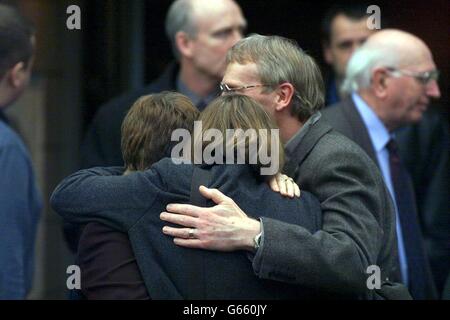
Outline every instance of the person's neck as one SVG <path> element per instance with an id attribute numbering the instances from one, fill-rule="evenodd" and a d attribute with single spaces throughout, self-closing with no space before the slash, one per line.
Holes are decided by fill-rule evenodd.
<path id="1" fill-rule="evenodd" d="M 200 72 L 196 69 L 190 64 L 186 63 L 181 63 L 180 72 L 180 78 L 184 85 L 191 91 L 197 95 L 201 97 L 206 97 L 218 88 L 219 80 Z"/>
<path id="2" fill-rule="evenodd" d="M 304 123 L 300 122 L 297 118 L 291 115 L 287 116 L 285 116 L 277 122 L 278 126 L 280 129 L 280 137 L 283 143 L 285 144 L 303 127 Z"/>
<path id="3" fill-rule="evenodd" d="M 386 116 L 385 112 L 385 108 L 383 108 L 383 101 L 381 101 L 374 96 L 370 91 L 366 90 L 361 91 L 357 93 L 368 106 L 377 116 L 388 130 L 390 132 L 394 131 L 398 127 L 393 123 L 389 123 L 391 122 L 387 120 L 390 118 Z"/>

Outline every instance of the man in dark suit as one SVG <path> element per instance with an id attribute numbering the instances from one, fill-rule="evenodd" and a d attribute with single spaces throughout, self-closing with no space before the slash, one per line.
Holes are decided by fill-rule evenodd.
<path id="1" fill-rule="evenodd" d="M 194 216 L 191 227 L 198 229 L 198 239 L 189 239 L 175 229 L 169 234 L 175 237 L 175 243 L 182 246 L 215 250 L 237 250 L 241 243 L 248 243 L 253 238 L 256 245 L 251 251 L 255 253 L 252 264 L 254 271 L 260 278 L 294 283 L 328 293 L 335 297 L 351 292 L 363 298 L 373 298 L 375 293 L 367 283 L 369 266 L 376 265 L 381 269 L 380 283 L 396 273 L 396 258 L 395 219 L 393 205 L 380 173 L 373 162 L 356 144 L 335 131 L 321 119 L 319 110 L 324 104 L 323 84 L 319 69 L 313 60 L 294 43 L 282 37 L 253 35 L 238 42 L 230 51 L 227 58 L 228 64 L 221 87 L 224 93 L 236 92 L 250 96 L 262 104 L 278 124 L 288 159 L 285 173 L 294 177 L 299 185 L 314 194 L 320 200 L 323 217 L 322 230 L 312 233 L 301 227 L 275 220 L 263 218 L 257 223 L 246 215 L 233 201 L 216 190 L 204 189 L 202 194 L 209 199 L 215 200 L 217 206 L 207 209 L 194 206 L 178 204 L 168 206 L 163 218 L 166 222 L 179 223 L 180 215 Z M 235 217 L 234 224 L 225 223 L 219 218 L 224 214 Z M 229 235 L 229 240 L 219 237 L 225 229 Z"/>
<path id="2" fill-rule="evenodd" d="M 424 237 L 426 248 L 429 254 L 431 266 L 437 289 L 441 292 L 446 278 L 450 271 L 450 210 L 449 206 L 450 190 L 450 181 L 448 173 L 450 171 L 449 152 L 450 135 L 447 120 L 437 106 L 432 104 L 426 111 L 419 122 L 405 124 L 395 132 L 401 157 L 412 178 L 418 207 L 419 221 Z M 355 50 L 361 46 L 371 34 L 378 30 L 367 29 L 367 8 L 370 4 L 352 3 L 333 5 L 326 13 L 322 22 L 322 34 L 323 56 L 332 72 L 328 74 L 326 85 L 326 107 L 333 106 L 342 100 L 343 94 L 340 89 L 345 77 L 345 72 L 348 62 Z M 383 18 L 383 27 L 386 22 Z"/>
<path id="3" fill-rule="evenodd" d="M 405 32 L 387 29 L 371 36 L 363 46 L 352 56 L 347 69 L 347 77 L 344 83 L 344 90 L 353 95 L 339 104 L 323 110 L 323 116 L 334 128 L 359 144 L 377 164 L 381 171 L 396 205 L 397 218 L 397 231 L 401 272 L 398 279 L 408 285 L 414 299 L 436 298 L 418 220 L 411 181 L 403 164 L 399 163 L 394 131 L 403 125 L 419 121 L 431 98 L 439 98 L 440 92 L 437 83 L 437 72 L 430 50 L 419 38 Z"/>
<path id="4" fill-rule="evenodd" d="M 126 93 L 108 102 L 100 107 L 85 135 L 81 148 L 81 168 L 87 168 L 97 166 L 116 166 L 123 165 L 120 144 L 120 128 L 123 120 L 131 105 L 141 96 L 166 90 L 179 92 L 189 97 L 200 111 L 219 94 L 219 83 L 223 76 L 225 68 L 225 58 L 227 50 L 240 39 L 246 27 L 246 22 L 238 5 L 232 0 L 214 0 L 210 1 L 196 0 L 177 0 L 170 6 L 166 19 L 166 32 L 176 58 L 177 62 L 169 65 L 160 77 L 147 86 L 136 91 Z M 70 250 L 76 253 L 80 230 L 69 224 L 64 224 L 64 231 Z"/>
<path id="5" fill-rule="evenodd" d="M 238 5 L 232 0 L 213 0 L 209 1 L 195 0 L 177 0 L 170 6 L 166 19 L 166 32 L 178 63 L 171 63 L 159 78 L 146 87 L 134 92 L 129 92 L 101 106 L 87 132 L 81 150 L 83 168 L 98 166 L 110 166 L 123 165 L 120 146 L 120 127 L 127 111 L 137 98 L 143 95 L 164 91 L 177 91 L 189 97 L 200 111 L 219 94 L 218 85 L 223 76 L 225 68 L 225 58 L 227 50 L 240 39 L 246 27 L 246 22 Z"/>

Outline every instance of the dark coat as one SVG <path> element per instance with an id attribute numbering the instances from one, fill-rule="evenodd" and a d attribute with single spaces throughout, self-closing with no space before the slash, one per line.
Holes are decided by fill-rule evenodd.
<path id="1" fill-rule="evenodd" d="M 304 228 L 267 218 L 263 219 L 265 234 L 271 241 L 266 241 L 259 263 L 254 263 L 255 271 L 261 278 L 284 281 L 331 292 L 334 297 L 357 293 L 360 298 L 376 298 L 374 291 L 368 289 L 367 285 L 368 273 L 367 268 L 372 265 L 380 266 L 382 281 L 396 273 L 398 268 L 395 258 L 397 254 L 397 245 L 395 233 L 395 213 L 392 201 L 376 166 L 359 146 L 334 130 L 320 118 L 308 131 L 293 154 L 289 155 L 289 162 L 284 173 L 294 178 L 299 186 L 317 196 L 321 204 L 323 219 L 322 230 L 312 234 Z"/>
<path id="2" fill-rule="evenodd" d="M 352 100 L 349 98 L 333 106 L 331 106 L 322 112 L 324 119 L 335 129 L 357 143 L 369 156 L 377 165 L 379 167 L 378 160 L 367 129 L 363 121 Z M 436 293 L 432 281 L 427 281 L 428 284 L 426 296 L 429 298 L 436 298 Z M 431 272 L 428 267 L 426 271 L 430 280 L 431 280 Z M 400 274 L 399 272 L 394 280 L 400 281 Z"/>
<path id="3" fill-rule="evenodd" d="M 310 290 L 305 287 L 285 284 L 280 282 L 262 280 L 255 276 L 247 253 L 238 251 L 229 253 L 181 248 L 174 245 L 172 238 L 164 235 L 161 230 L 165 223 L 159 219 L 159 215 L 168 203 L 188 203 L 190 198 L 191 182 L 193 171 L 193 165 L 174 165 L 170 159 L 163 159 L 147 171 L 134 173 L 124 176 L 109 176 L 113 173 L 120 174 L 122 170 L 95 168 L 80 171 L 63 180 L 53 193 L 51 200 L 52 208 L 69 221 L 75 223 L 83 223 L 98 221 L 118 230 L 128 233 L 136 258 L 150 296 L 154 299 L 291 299 L 316 297 L 315 290 Z M 307 192 L 302 192 L 301 199 L 287 199 L 270 190 L 266 182 L 262 181 L 251 167 L 246 165 L 217 165 L 207 168 L 211 171 L 210 187 L 219 189 L 234 200 L 246 213 L 253 217 L 265 217 L 303 226 L 305 232 L 313 233 L 321 227 L 319 202 Z M 288 271 L 292 265 L 284 265 L 279 267 Z M 214 204 L 208 201 L 208 206 Z"/>

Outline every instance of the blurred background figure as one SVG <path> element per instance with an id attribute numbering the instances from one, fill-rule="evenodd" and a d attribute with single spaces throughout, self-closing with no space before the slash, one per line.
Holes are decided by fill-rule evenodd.
<path id="1" fill-rule="evenodd" d="M 354 51 L 362 45 L 371 34 L 378 30 L 372 30 L 367 27 L 367 19 L 369 15 L 367 12 L 368 4 L 353 3 L 351 4 L 336 4 L 327 10 L 322 21 L 322 43 L 324 60 L 331 67 L 332 71 L 327 77 L 326 82 L 326 100 L 325 105 L 330 105 L 340 101 L 342 97 L 339 90 L 345 77 L 345 73 L 348 62 Z"/>
<path id="2" fill-rule="evenodd" d="M 219 83 L 223 76 L 225 69 L 225 56 L 229 48 L 241 39 L 246 26 L 246 22 L 238 5 L 233 0 L 177 0 L 171 5 L 167 14 L 165 24 L 167 37 L 171 44 L 174 55 L 177 61 L 170 63 L 160 77 L 146 87 L 134 92 L 129 92 L 109 102 L 100 108 L 91 125 L 84 140 L 82 151 L 82 167 L 123 165 L 120 147 L 120 127 L 126 112 L 137 98 L 146 94 L 168 90 L 177 91 L 189 97 L 201 112 L 219 93 Z"/>
<path id="3" fill-rule="evenodd" d="M 432 100 L 430 105 L 421 115 L 420 120 L 403 122 L 401 126 L 395 128 L 396 137 L 400 156 L 412 179 L 419 217 L 419 222 L 424 238 L 426 250 L 429 255 L 432 270 L 438 292 L 442 292 L 445 281 L 450 271 L 450 211 L 449 204 L 450 194 L 449 173 L 450 169 L 449 156 L 450 135 L 448 125 L 448 121 Z M 332 67 L 328 77 L 326 92 L 326 105 L 329 106 L 341 101 L 344 95 L 340 90 L 345 74 L 348 62 L 356 49 L 358 49 L 375 30 L 370 30 L 367 26 L 367 19 L 369 15 L 367 11 L 369 4 L 342 3 L 334 5 L 327 10 L 322 21 L 322 41 L 324 61 Z M 381 26 L 386 26 L 385 15 L 382 15 Z"/>
<path id="4" fill-rule="evenodd" d="M 0 4 L 0 299 L 25 299 L 31 287 L 34 269 L 35 244 L 37 227 L 42 207 L 42 200 L 36 184 L 31 161 L 27 149 L 18 134 L 9 126 L 9 122 L 6 116 L 2 111 L 15 102 L 21 95 L 28 84 L 33 63 L 33 55 L 35 38 L 33 28 L 19 13 L 14 7 Z"/>

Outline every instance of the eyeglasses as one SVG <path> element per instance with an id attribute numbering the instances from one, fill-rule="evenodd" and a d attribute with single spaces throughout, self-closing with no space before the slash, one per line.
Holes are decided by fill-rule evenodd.
<path id="1" fill-rule="evenodd" d="M 391 74 L 397 77 L 402 76 L 406 76 L 415 78 L 418 81 L 422 84 L 425 85 L 429 84 L 432 80 L 438 81 L 439 75 L 439 71 L 437 70 L 428 71 L 424 72 L 416 72 L 404 70 L 395 69 L 395 68 L 391 67 L 387 68 Z"/>
<path id="2" fill-rule="evenodd" d="M 252 85 L 237 87 L 230 87 L 226 84 L 224 83 L 220 83 L 220 89 L 222 94 L 224 94 L 235 93 L 235 92 L 244 90 L 252 88 L 263 87 L 269 86 L 270 85 L 260 84 Z"/>

